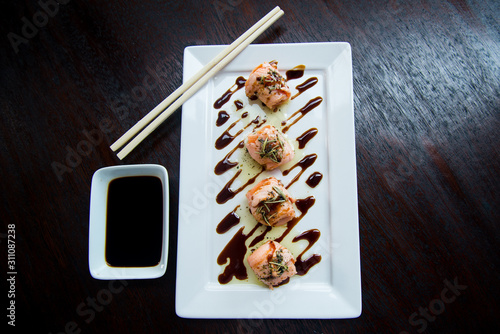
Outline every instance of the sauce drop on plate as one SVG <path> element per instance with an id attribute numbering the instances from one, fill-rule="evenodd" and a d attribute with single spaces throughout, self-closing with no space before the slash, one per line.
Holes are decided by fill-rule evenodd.
<path id="1" fill-rule="evenodd" d="M 216 124 L 218 127 L 221 126 L 226 123 L 230 116 L 229 115 L 225 110 L 221 110 L 220 112 L 219 110 L 218 117 L 216 123 Z"/>
<path id="2" fill-rule="evenodd" d="M 306 184 L 310 186 L 311 188 L 315 188 L 319 183 L 322 179 L 323 175 L 319 172 L 314 172 L 314 173 L 310 175 L 308 179 L 306 180 Z"/>
<path id="3" fill-rule="evenodd" d="M 305 275 L 309 270 L 312 267 L 321 261 L 321 255 L 317 254 L 313 254 L 307 259 L 303 261 L 302 257 L 318 240 L 321 234 L 319 230 L 315 229 L 311 229 L 302 233 L 294 238 L 291 242 L 296 242 L 300 240 L 307 240 L 308 246 L 298 255 L 295 263 L 298 275 L 301 276 Z"/>
<path id="4" fill-rule="evenodd" d="M 224 217 L 218 225 L 216 229 L 217 233 L 222 234 L 226 233 L 228 231 L 233 227 L 239 224 L 240 220 L 239 216 L 236 212 L 240 205 L 237 205 L 233 211 L 232 211 Z"/>
<path id="5" fill-rule="evenodd" d="M 305 66 L 303 65 L 298 65 L 290 70 L 286 71 L 286 79 L 287 81 L 300 78 L 301 77 L 304 75 Z"/>

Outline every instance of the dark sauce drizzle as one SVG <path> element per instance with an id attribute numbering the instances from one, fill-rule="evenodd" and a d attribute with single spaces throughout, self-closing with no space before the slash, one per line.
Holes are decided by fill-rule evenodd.
<path id="1" fill-rule="evenodd" d="M 253 247 L 254 246 L 263 240 L 268 232 L 272 230 L 272 227 L 270 226 L 266 226 L 266 229 L 258 236 L 253 239 L 249 246 L 249 247 Z"/>
<path id="2" fill-rule="evenodd" d="M 245 147 L 244 146 L 244 141 L 240 141 L 237 146 L 236 146 L 230 151 L 228 153 L 222 160 L 218 162 L 214 169 L 214 173 L 217 175 L 221 175 L 222 174 L 228 170 L 238 165 L 238 162 L 233 162 L 228 159 L 232 156 L 237 149 Z"/>
<path id="3" fill-rule="evenodd" d="M 295 139 L 298 141 L 299 145 L 298 144 L 299 149 L 303 149 L 310 140 L 318 133 L 318 129 L 316 128 L 311 128 Z"/>
<path id="4" fill-rule="evenodd" d="M 289 172 L 296 168 L 296 167 L 300 167 L 301 171 L 297 174 L 285 188 L 288 189 L 291 185 L 297 181 L 307 168 L 309 168 L 315 162 L 317 158 L 317 154 L 310 154 L 301 159 L 301 160 L 287 170 L 283 171 L 283 175 L 285 176 L 289 174 Z"/>
<path id="5" fill-rule="evenodd" d="M 231 124 L 221 135 L 216 141 L 215 144 L 215 148 L 219 150 L 223 149 L 227 146 L 238 136 L 247 128 L 253 124 L 259 124 L 259 117 L 258 115 L 255 119 L 250 122 L 244 127 L 238 131 L 235 135 L 231 135 L 229 132 L 241 119 L 241 118 Z M 265 118 L 262 122 L 266 122 Z"/>
<path id="6" fill-rule="evenodd" d="M 319 183 L 322 179 L 323 175 L 319 172 L 314 172 L 314 173 L 310 175 L 308 179 L 306 180 L 306 184 L 310 186 L 311 188 L 315 188 Z"/>
<path id="7" fill-rule="evenodd" d="M 247 251 L 245 244 L 248 239 L 255 233 L 260 224 L 258 222 L 253 229 L 247 234 L 243 234 L 244 227 L 241 227 L 225 247 L 219 255 L 216 262 L 220 265 L 226 264 L 229 259 L 229 263 L 225 268 L 223 273 L 218 276 L 218 280 L 220 284 L 228 284 L 234 276 L 239 280 L 244 280 L 248 278 L 247 270 L 243 262 Z"/>
<path id="8" fill-rule="evenodd" d="M 295 99 L 297 97 L 305 91 L 311 88 L 318 82 L 318 78 L 316 77 L 311 77 L 301 84 L 296 86 L 296 88 L 298 91 L 295 95 L 291 97 L 291 100 Z"/>
<path id="9" fill-rule="evenodd" d="M 287 81 L 300 78 L 303 76 L 305 68 L 305 65 L 298 65 L 290 70 L 286 71 L 286 79 Z"/>
<path id="10" fill-rule="evenodd" d="M 240 280 L 244 280 L 248 278 L 248 274 L 244 262 L 245 256 L 247 251 L 246 242 L 256 231 L 262 225 L 257 223 L 247 235 L 243 233 L 245 227 L 241 227 L 225 247 L 219 255 L 216 262 L 220 265 L 226 264 L 229 259 L 229 264 L 224 268 L 224 272 L 218 276 L 218 280 L 220 284 L 228 284 L 234 277 Z M 292 242 L 304 239 L 309 240 L 309 245 L 297 258 L 296 265 L 299 275 L 304 275 L 307 271 L 321 260 L 321 255 L 315 255 L 302 262 L 301 257 L 319 238 L 319 233 L 307 231 L 294 238 Z M 274 240 L 279 243 L 286 237 L 297 223 L 306 215 L 308 211 L 315 203 L 315 198 L 311 196 L 304 199 L 299 199 L 295 202 L 297 207 L 302 214 L 288 223 L 287 227 L 281 236 Z M 249 246 L 252 247 L 259 243 L 272 228 L 268 226 L 261 234 L 254 238 Z M 237 208 L 227 216 L 230 216 Z"/>
<path id="11" fill-rule="evenodd" d="M 220 109 L 224 104 L 228 102 L 233 94 L 237 91 L 243 87 L 244 87 L 246 80 L 244 77 L 240 76 L 236 80 L 234 85 L 223 94 L 220 98 L 215 101 L 214 105 L 213 105 L 215 109 Z"/>
<path id="12" fill-rule="evenodd" d="M 240 143 L 233 149 L 220 161 L 218 163 L 214 169 L 214 173 L 217 175 L 221 175 L 222 174 L 228 170 L 238 165 L 238 163 L 229 161 L 230 156 L 239 148 L 244 148 L 244 141 L 240 141 Z M 257 122 L 258 116 L 257 118 L 253 120 L 250 124 L 256 124 L 254 128 L 252 129 L 254 130 L 259 127 L 266 123 L 266 119 L 262 120 L 261 122 Z M 225 140 L 230 140 L 230 143 L 237 135 L 241 134 L 239 133 L 236 135 L 232 137 L 234 138 L 229 137 Z M 240 117 L 244 118 L 247 117 L 246 113 L 245 113 Z M 248 124 L 245 128 L 249 126 Z M 217 141 L 216 144 L 217 146 Z M 226 146 L 228 145 L 227 143 Z"/>
<path id="13" fill-rule="evenodd" d="M 227 121 L 230 117 L 228 113 L 224 110 L 220 110 L 222 111 L 219 111 L 218 116 L 216 123 L 216 126 L 220 127 L 221 126 L 227 122 Z M 243 102 L 239 100 L 236 100 L 234 103 L 236 107 L 236 111 L 238 111 L 242 109 L 243 107 Z M 246 112 L 240 117 L 243 118 L 244 118 L 248 116 L 248 113 Z"/>
<path id="14" fill-rule="evenodd" d="M 236 212 L 236 211 L 240 206 L 241 205 L 237 205 L 233 211 L 232 211 L 224 217 L 218 225 L 216 229 L 217 233 L 222 234 L 226 233 L 228 231 L 233 227 L 239 224 L 240 220 L 240 218 Z"/>
<path id="15" fill-rule="evenodd" d="M 238 100 L 237 100 L 235 101 L 234 102 L 234 103 L 236 107 L 236 111 L 238 111 L 242 109 L 243 107 L 244 106 L 242 101 Z"/>
<path id="16" fill-rule="evenodd" d="M 310 100 L 306 105 L 297 111 L 292 114 L 287 120 L 282 122 L 282 125 L 284 125 L 291 119 L 300 113 L 300 115 L 290 124 L 284 127 L 282 130 L 283 133 L 287 132 L 291 126 L 295 124 L 303 117 L 309 112 L 315 108 L 320 105 L 323 100 L 323 99 L 319 96 L 315 98 Z"/>
<path id="17" fill-rule="evenodd" d="M 242 170 L 238 170 L 235 174 L 228 182 L 224 187 L 219 193 L 216 198 L 216 202 L 219 204 L 223 204 L 227 202 L 229 200 L 233 198 L 246 187 L 251 184 L 255 182 L 256 178 L 266 169 L 262 168 L 262 170 L 255 175 L 255 176 L 251 178 L 244 184 L 237 189 L 232 191 L 231 186 L 235 179 L 241 174 Z"/>
<path id="18" fill-rule="evenodd" d="M 297 256 L 295 264 L 297 272 L 297 275 L 301 276 L 306 274 L 312 267 L 320 262 L 322 257 L 318 254 L 313 254 L 307 259 L 303 261 L 302 257 L 318 240 L 321 234 L 319 230 L 315 229 L 311 229 L 300 234 L 293 239 L 292 242 L 297 242 L 300 240 L 307 240 L 308 246 Z"/>
<path id="19" fill-rule="evenodd" d="M 220 127 L 221 126 L 226 123 L 230 116 L 229 115 L 226 111 L 222 110 L 220 112 L 219 110 L 218 117 L 216 122 L 216 126 Z"/>
<path id="20" fill-rule="evenodd" d="M 287 223 L 287 226 L 285 230 L 281 236 L 274 240 L 278 243 L 282 241 L 298 223 L 307 213 L 312 206 L 313 206 L 315 202 L 315 198 L 312 196 L 310 196 L 304 199 L 300 199 L 296 200 L 295 204 L 297 208 L 301 213 L 301 215 L 293 218 L 292 220 Z"/>

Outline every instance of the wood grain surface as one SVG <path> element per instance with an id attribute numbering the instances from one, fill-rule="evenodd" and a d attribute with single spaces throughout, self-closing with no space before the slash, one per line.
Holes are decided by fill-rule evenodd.
<path id="1" fill-rule="evenodd" d="M 256 3 L 239 0 L 181 1 L 132 0 L 87 1 L 65 0 L 11 1 L 1 3 L 0 100 L 0 171 L 2 178 L 0 248 L 3 281 L 10 277 L 7 259 L 9 226 L 15 225 L 15 298 L 9 298 L 10 281 L 3 285 L 3 325 L 12 332 L 28 330 L 39 333 L 445 333 L 500 333 L 500 227 L 500 161 L 499 157 L 500 93 L 500 2 L 492 0 L 451 0 L 311 1 L 287 0 L 277 3 Z M 182 319 L 175 315 L 175 288 L 181 120 L 180 109 L 122 162 L 108 146 L 182 83 L 183 48 L 192 45 L 228 44 L 278 4 L 286 15 L 256 40 L 256 44 L 346 41 L 352 46 L 363 309 L 361 317 L 348 320 L 226 320 Z M 151 163 L 165 165 L 170 175 L 170 248 L 167 274 L 155 280 L 104 281 L 91 278 L 88 267 L 89 203 L 91 177 L 98 168 L 122 164 Z M 10 300 L 15 300 L 15 327 L 8 325 Z"/>

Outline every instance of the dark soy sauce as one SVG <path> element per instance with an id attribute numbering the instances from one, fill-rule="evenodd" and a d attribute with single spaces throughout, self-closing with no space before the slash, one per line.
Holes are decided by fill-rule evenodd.
<path id="1" fill-rule="evenodd" d="M 305 82 L 295 87 L 299 91 L 295 95 L 291 97 L 291 101 L 292 100 L 301 94 L 305 91 L 311 88 L 318 82 L 318 78 L 317 77 L 314 77 L 307 79 Z"/>
<path id="2" fill-rule="evenodd" d="M 298 141 L 299 145 L 298 144 L 299 149 L 303 149 L 310 140 L 318 133 L 318 129 L 316 128 L 311 128 L 305 132 L 297 138 L 295 139 Z"/>
<path id="3" fill-rule="evenodd" d="M 306 180 L 306 184 L 312 188 L 315 188 L 319 183 L 322 179 L 323 175 L 319 172 L 314 172 L 314 173 L 310 175 L 308 179 Z"/>
<path id="4" fill-rule="evenodd" d="M 308 243 L 308 245 L 302 252 L 298 257 L 297 255 L 295 266 L 296 266 L 297 274 L 301 276 L 306 274 L 312 267 L 321 261 L 321 255 L 315 254 L 311 255 L 308 259 L 304 260 L 303 261 L 302 257 L 318 240 L 321 234 L 319 230 L 315 229 L 311 229 L 302 233 L 294 238 L 291 242 L 297 242 L 300 240 L 306 240 Z"/>
<path id="5" fill-rule="evenodd" d="M 230 88 L 218 99 L 216 101 L 213 105 L 215 109 L 220 109 L 224 104 L 228 102 L 233 94 L 237 91 L 243 87 L 244 87 L 246 80 L 244 77 L 240 76 L 236 80 L 234 85 Z"/>
<path id="6" fill-rule="evenodd" d="M 287 81 L 300 78 L 303 76 L 305 69 L 305 65 L 298 65 L 290 70 L 286 71 L 286 79 Z"/>
<path id="7" fill-rule="evenodd" d="M 290 119 L 294 117 L 298 114 L 300 113 L 300 117 L 299 115 L 293 122 L 282 129 L 283 133 L 287 132 L 291 126 L 295 124 L 303 117 L 309 112 L 315 108 L 320 105 L 323 100 L 322 98 L 318 96 L 318 97 L 312 99 L 303 107 L 297 111 L 292 114 L 286 121 L 287 122 L 282 122 L 282 125 L 285 125 Z"/>
<path id="8" fill-rule="evenodd" d="M 218 225 L 216 229 L 217 233 L 219 234 L 223 234 L 230 230 L 233 227 L 239 224 L 240 220 L 240 218 L 236 212 L 240 205 L 237 205 L 233 211 L 232 211 L 224 217 Z"/>
<path id="9" fill-rule="evenodd" d="M 216 126 L 220 127 L 221 126 L 227 122 L 230 117 L 228 113 L 226 111 L 222 110 L 220 112 L 219 110 L 218 117 L 216 122 Z"/>
<path id="10" fill-rule="evenodd" d="M 120 177 L 111 181 L 108 188 L 106 222 L 105 257 L 108 264 L 114 267 L 148 267 L 157 265 L 161 260 L 163 232 L 163 197 L 162 182 L 158 177 L 148 176 Z"/>

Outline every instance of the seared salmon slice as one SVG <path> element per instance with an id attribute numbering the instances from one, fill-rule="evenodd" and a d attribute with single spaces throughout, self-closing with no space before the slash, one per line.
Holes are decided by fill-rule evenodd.
<path id="1" fill-rule="evenodd" d="M 296 274 L 295 259 L 289 250 L 277 242 L 273 241 L 268 241 L 253 252 L 247 259 L 248 263 L 257 276 L 259 280 L 265 284 L 271 289 L 274 287 L 279 286 L 282 282 Z"/>
<path id="2" fill-rule="evenodd" d="M 295 201 L 290 195 L 281 182 L 274 177 L 270 177 L 261 181 L 246 194 L 250 210 L 255 219 L 261 224 L 269 226 L 280 226 L 286 224 L 295 217 L 295 211 L 293 205 Z"/>
<path id="3" fill-rule="evenodd" d="M 289 88 L 286 83 L 284 77 L 279 72 L 277 68 L 277 62 L 264 62 L 253 70 L 245 84 L 245 94 L 251 99 L 259 99 L 269 108 L 274 111 L 275 111 L 278 106 L 289 100 L 291 93 Z"/>
<path id="4" fill-rule="evenodd" d="M 251 157 L 268 170 L 274 169 L 290 161 L 294 158 L 294 150 L 290 143 L 287 141 L 282 133 L 272 125 L 265 125 L 264 127 L 248 135 L 245 145 Z"/>

